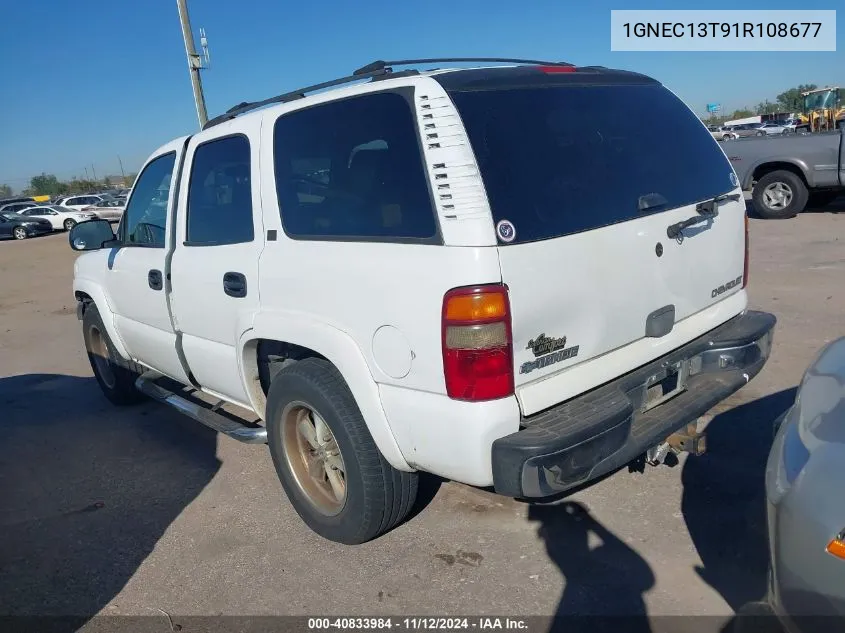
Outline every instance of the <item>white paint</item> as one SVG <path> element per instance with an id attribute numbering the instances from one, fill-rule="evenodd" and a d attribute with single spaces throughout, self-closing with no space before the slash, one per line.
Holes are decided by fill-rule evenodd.
<path id="1" fill-rule="evenodd" d="M 168 231 L 173 231 L 168 248 L 122 248 L 112 254 L 103 250 L 77 259 L 74 288 L 93 296 L 118 351 L 187 384 L 188 379 L 175 350 L 179 333 L 191 372 L 206 391 L 264 416 L 265 398 L 256 387 L 255 347 L 260 338 L 306 346 L 329 360 L 341 373 L 380 451 L 391 465 L 402 470 L 422 469 L 474 485 L 492 485 L 491 447 L 494 440 L 519 430 L 520 412 L 535 412 L 586 391 L 683 344 L 744 310 L 748 299 L 741 289 L 713 300 L 711 290 L 743 273 L 743 204 L 724 204 L 713 226 L 678 243 L 665 237 L 667 225 L 695 214 L 693 206 L 583 233 L 541 242 L 497 247 L 496 230 L 476 161 L 455 108 L 439 84 L 425 75 L 349 86 L 250 113 L 195 135 L 187 146 L 176 215 L 169 200 Z M 276 119 L 305 106 L 403 86 L 414 87 L 414 107 L 423 145 L 424 165 L 431 183 L 446 184 L 451 198 L 434 192 L 433 204 L 445 245 L 293 240 L 283 231 L 274 175 L 273 130 Z M 453 287 L 507 282 L 513 315 L 515 367 L 534 357 L 526 348 L 528 340 L 542 333 L 581 347 L 577 358 L 517 377 L 516 396 L 485 403 L 459 402 L 446 397 L 441 344 L 442 297 Z M 202 142 L 234 133 L 245 134 L 250 141 L 254 240 L 244 244 L 196 247 L 184 246 L 189 177 L 195 149 Z M 679 319 L 672 333 L 660 339 L 643 339 L 646 315 L 672 302 Z M 223 292 L 223 273 L 240 272 L 247 277 L 247 297 L 234 299 Z M 147 273 L 152 267 L 164 271 L 170 253 L 171 288 L 159 292 L 148 289 Z M 184 147 L 184 137 L 158 149 L 151 158 Z M 664 245 L 664 257 L 654 255 L 658 240 Z M 266 241 L 266 231 L 277 231 L 277 240 Z"/>
<path id="2" fill-rule="evenodd" d="M 709 228 L 692 227 L 682 242 L 665 237 L 668 225 L 696 215 L 695 204 L 594 230 L 554 239 L 506 246 L 499 249 L 503 280 L 508 285 L 513 319 L 515 380 L 524 415 L 529 415 L 640 366 L 722 323 L 743 309 L 736 302 L 723 304 L 727 294 L 712 299 L 712 290 L 743 274 L 744 258 L 744 203 L 737 201 L 720 205 L 719 214 Z M 567 337 L 566 347 L 579 346 L 578 356 L 520 375 L 519 366 L 535 358 L 527 343 L 541 334 L 554 338 Z M 663 338 L 644 338 L 648 314 L 670 304 L 675 306 L 675 330 Z M 664 245 L 661 258 L 654 251 L 657 243 Z M 578 366 L 595 358 L 588 368 Z M 729 292 L 740 293 L 740 286 Z M 705 308 L 721 305 L 712 311 Z"/>
<path id="3" fill-rule="evenodd" d="M 372 345 L 374 361 L 380 370 L 392 378 L 399 379 L 404 378 L 411 371 L 412 357 L 412 351 L 407 340 L 400 330 L 392 326 L 386 325 L 379 328 L 374 334 Z"/>

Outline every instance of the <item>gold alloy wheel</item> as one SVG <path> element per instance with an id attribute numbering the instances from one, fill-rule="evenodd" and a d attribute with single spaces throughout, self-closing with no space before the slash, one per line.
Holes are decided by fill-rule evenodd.
<path id="1" fill-rule="evenodd" d="M 282 413 L 282 441 L 287 464 L 298 486 L 315 508 L 322 514 L 329 516 L 337 515 L 345 505 L 347 491 L 344 461 L 338 444 L 330 428 L 319 414 L 310 406 L 302 402 L 292 402 L 286 406 Z"/>

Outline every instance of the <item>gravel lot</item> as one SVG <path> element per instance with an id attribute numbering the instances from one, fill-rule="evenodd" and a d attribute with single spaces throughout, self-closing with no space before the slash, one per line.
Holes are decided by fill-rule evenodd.
<path id="1" fill-rule="evenodd" d="M 418 512 L 407 523 L 377 541 L 353 548 L 322 541 L 302 524 L 283 495 L 265 447 L 240 445 L 152 402 L 127 410 L 115 409 L 101 396 L 85 357 L 71 289 L 73 253 L 63 235 L 0 244 L 0 501 L 0 614 L 131 614 L 164 617 L 158 609 L 176 615 L 255 614 L 487 614 L 510 615 L 588 613 L 711 614 L 714 630 L 744 603 L 764 595 L 766 566 L 763 476 L 772 419 L 789 404 L 805 367 L 822 344 L 845 334 L 845 213 L 845 199 L 832 207 L 787 221 L 752 221 L 751 306 L 774 312 L 779 317 L 772 360 L 757 378 L 713 412 L 706 455 L 640 473 L 620 472 L 567 499 L 590 512 L 577 521 L 561 507 L 532 506 L 453 483 L 427 480 Z"/>

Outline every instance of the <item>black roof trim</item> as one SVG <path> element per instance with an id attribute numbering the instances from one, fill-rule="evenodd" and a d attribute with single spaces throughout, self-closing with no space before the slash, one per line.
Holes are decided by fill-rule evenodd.
<path id="1" fill-rule="evenodd" d="M 367 79 L 374 80 L 391 77 L 418 74 L 417 71 L 410 70 L 400 73 L 392 74 L 390 68 L 376 69 L 366 73 L 356 74 L 302 88 L 257 102 L 244 102 L 232 107 L 223 114 L 211 119 L 203 126 L 203 130 L 235 118 L 240 115 L 267 105 L 289 102 L 303 98 L 309 93 L 332 87 Z"/>
<path id="2" fill-rule="evenodd" d="M 431 75 L 448 92 L 455 92 L 523 88 L 560 86 L 599 85 L 630 85 L 659 84 L 657 80 L 635 72 L 605 68 L 601 66 L 578 67 L 570 72 L 554 72 L 548 73 L 538 68 L 529 66 L 501 67 L 457 70 Z"/>
<path id="3" fill-rule="evenodd" d="M 209 120 L 202 128 L 206 129 L 232 119 L 242 114 L 271 104 L 286 103 L 303 98 L 309 93 L 345 84 L 368 79 L 375 81 L 419 74 L 414 68 L 393 73 L 392 66 L 413 65 L 446 62 L 472 62 L 521 64 L 516 67 L 498 67 L 458 70 L 433 76 L 447 90 L 475 90 L 505 87 L 502 83 L 512 83 L 518 79 L 527 85 L 548 85 L 586 83 L 646 83 L 656 81 L 643 75 L 627 71 L 613 70 L 598 66 L 576 67 L 569 62 L 532 60 L 513 58 L 456 57 L 390 61 L 377 60 L 354 71 L 352 75 L 305 87 L 256 102 L 243 102 L 229 109 L 223 114 Z M 545 73 L 536 66 L 553 66 L 573 68 L 572 72 Z M 603 78 L 598 82 L 594 77 Z"/>
<path id="4" fill-rule="evenodd" d="M 574 65 L 568 62 L 554 61 L 545 61 L 514 58 L 456 57 L 454 58 L 432 58 L 390 61 L 377 60 L 354 71 L 353 75 L 360 75 L 365 74 L 379 70 L 388 70 L 393 66 L 402 66 L 446 62 L 472 62 L 495 63 L 508 63 L 542 65 L 559 66 L 565 66 L 570 67 Z"/>

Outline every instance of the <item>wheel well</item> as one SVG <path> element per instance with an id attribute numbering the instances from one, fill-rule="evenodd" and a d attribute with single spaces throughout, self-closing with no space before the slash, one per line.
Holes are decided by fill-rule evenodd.
<path id="1" fill-rule="evenodd" d="M 83 315 L 87 307 L 94 302 L 93 298 L 85 292 L 78 291 L 74 292 L 77 302 L 82 304 Z"/>
<path id="2" fill-rule="evenodd" d="M 253 342 L 255 351 L 255 359 L 257 364 L 258 376 L 262 391 L 266 397 L 273 377 L 286 365 L 307 358 L 318 358 L 326 360 L 324 356 L 309 348 L 287 342 L 268 339 L 259 339 Z"/>
<path id="3" fill-rule="evenodd" d="M 769 162 L 756 167 L 752 175 L 752 182 L 757 182 L 764 176 L 772 172 L 782 170 L 791 172 L 797 175 L 808 189 L 810 188 L 803 171 L 797 166 L 791 163 L 783 162 Z"/>

